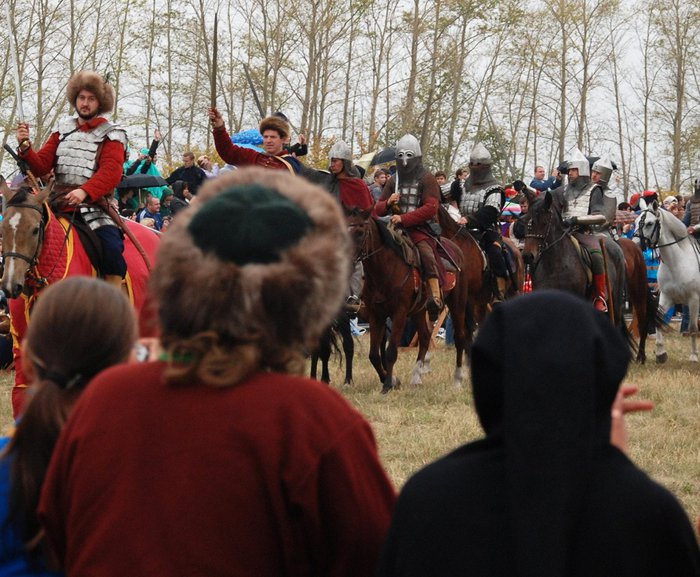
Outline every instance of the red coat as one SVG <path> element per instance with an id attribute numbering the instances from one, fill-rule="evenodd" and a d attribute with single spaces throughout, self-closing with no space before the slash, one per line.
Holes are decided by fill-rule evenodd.
<path id="1" fill-rule="evenodd" d="M 121 180 L 123 173 L 123 166 L 125 159 L 125 151 L 123 146 L 120 142 L 106 139 L 101 150 L 98 169 L 92 177 L 80 187 L 87 192 L 90 199 L 94 201 L 111 193 Z M 27 161 L 32 172 L 38 177 L 48 174 L 53 170 L 56 162 L 56 151 L 59 144 L 59 133 L 54 131 L 39 152 L 30 149 L 19 155 Z M 90 131 L 108 120 L 103 117 L 96 117 L 84 123 L 78 130 L 85 131 Z"/>
<path id="2" fill-rule="evenodd" d="M 426 173 L 419 182 L 419 192 L 422 197 L 418 208 L 408 213 L 402 215 L 402 224 L 409 234 L 413 243 L 432 238 L 418 227 L 425 226 L 437 216 L 439 206 L 440 190 L 435 178 L 431 173 Z M 385 216 L 392 213 L 387 203 L 395 188 L 393 175 L 386 183 L 381 196 L 375 206 L 375 212 L 377 216 Z"/>
<path id="3" fill-rule="evenodd" d="M 257 373 L 233 387 L 169 386 L 162 381 L 164 362 L 119 365 L 97 376 L 82 394 L 57 444 L 45 482 L 39 510 L 47 535 L 66 571 L 72 577 L 142 575 L 165 577 L 231 575 L 264 577 L 324 575 L 330 577 L 371 577 L 394 505 L 395 494 L 381 465 L 372 433 L 367 421 L 329 386 L 308 379 L 268 372 Z"/>
<path id="4" fill-rule="evenodd" d="M 354 208 L 358 208 L 363 211 L 372 208 L 374 201 L 368 186 L 361 178 L 354 178 L 343 178 L 337 180 L 340 192 L 340 201 L 342 206 L 349 209 Z"/>
<path id="5" fill-rule="evenodd" d="M 226 163 L 238 166 L 255 165 L 263 168 L 283 170 L 288 170 L 295 174 L 293 161 L 284 162 L 280 157 L 273 156 L 233 144 L 229 135 L 224 126 L 213 131 L 215 146 L 218 154 Z"/>

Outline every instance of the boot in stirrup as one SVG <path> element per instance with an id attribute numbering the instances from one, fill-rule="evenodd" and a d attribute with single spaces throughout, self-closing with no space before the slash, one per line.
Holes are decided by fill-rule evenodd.
<path id="1" fill-rule="evenodd" d="M 428 285 L 431 293 L 427 301 L 426 306 L 431 322 L 435 322 L 437 319 L 440 311 L 443 307 L 439 282 L 438 278 L 428 278 Z"/>
<path id="2" fill-rule="evenodd" d="M 506 293 L 507 279 L 503 277 L 496 277 L 496 293 L 493 300 L 494 304 L 502 302 L 506 299 Z"/>
<path id="3" fill-rule="evenodd" d="M 598 274 L 593 277 L 594 298 L 593 300 L 594 308 L 602 312 L 608 312 L 607 301 L 607 291 L 606 274 Z"/>

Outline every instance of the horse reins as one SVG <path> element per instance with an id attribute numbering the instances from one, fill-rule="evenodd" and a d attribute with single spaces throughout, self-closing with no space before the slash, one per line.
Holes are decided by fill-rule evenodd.
<path id="1" fill-rule="evenodd" d="M 524 238 L 530 238 L 538 240 L 538 254 L 532 265 L 533 272 L 535 270 L 544 253 L 562 240 L 570 234 L 568 230 L 564 230 L 561 236 L 550 242 L 546 242 L 552 228 L 553 216 L 553 208 L 550 207 L 548 211 L 548 216 L 547 225 L 544 234 L 536 234 L 532 232 L 532 225 L 533 221 L 531 217 L 527 225 L 527 232 Z"/>

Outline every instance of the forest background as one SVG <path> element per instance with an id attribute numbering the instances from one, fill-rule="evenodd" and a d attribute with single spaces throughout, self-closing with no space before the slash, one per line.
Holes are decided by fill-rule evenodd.
<path id="1" fill-rule="evenodd" d="M 17 110 L 8 36 L 15 32 L 24 109 L 35 143 L 43 143 L 61 115 L 71 112 L 65 100 L 65 84 L 72 73 L 85 67 L 108 75 L 118 94 L 113 118 L 128 129 L 133 149 L 147 146 L 157 128 L 164 135 L 160 161 L 166 175 L 184 150 L 206 151 L 213 147 L 205 110 L 210 100 L 214 15 L 218 14 L 217 100 L 231 133 L 257 126 L 260 115 L 250 86 L 254 85 L 263 112 L 283 110 L 297 132 L 305 133 L 312 147 L 307 162 L 322 167 L 329 147 L 339 137 L 349 143 L 356 155 L 383 148 L 408 131 L 419 138 L 428 168 L 452 171 L 466 163 L 472 144 L 482 141 L 495 157 L 495 172 L 503 181 L 530 176 L 536 163 L 552 169 L 576 147 L 592 155 L 608 154 L 617 164 L 625 194 L 649 188 L 690 194 L 700 155 L 699 34 L 700 0 L 349 0 L 300 0 L 285 4 L 275 0 L 220 1 L 204 0 L 8 0 L 11 23 L 0 26 L 0 125 L 3 143 L 13 144 Z M 8 154 L 0 151 L 0 165 L 7 173 L 13 169 Z"/>

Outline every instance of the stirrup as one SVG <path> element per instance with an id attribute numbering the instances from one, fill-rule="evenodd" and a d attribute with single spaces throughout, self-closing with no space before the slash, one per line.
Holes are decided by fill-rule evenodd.
<path id="1" fill-rule="evenodd" d="M 606 313 L 608 312 L 608 307 L 605 298 L 601 297 L 602 296 L 598 296 L 594 298 L 593 304 L 595 309 L 601 312 Z"/>

